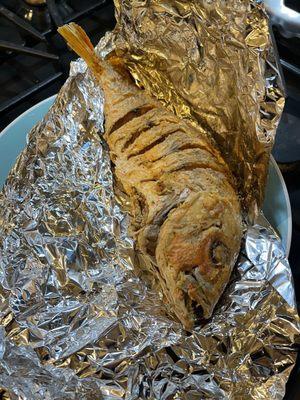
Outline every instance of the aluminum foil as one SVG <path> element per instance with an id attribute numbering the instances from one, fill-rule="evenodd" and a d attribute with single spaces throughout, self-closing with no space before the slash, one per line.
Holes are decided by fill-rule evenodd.
<path id="1" fill-rule="evenodd" d="M 236 176 L 240 192 L 244 201 L 245 209 L 253 216 L 254 210 L 262 204 L 268 169 L 269 155 L 274 141 L 275 133 L 284 105 L 283 88 L 268 27 L 268 20 L 260 0 L 133 0 L 115 0 L 117 11 L 117 27 L 114 40 L 118 48 L 125 50 L 128 66 L 139 85 L 147 88 L 177 114 L 194 122 L 203 127 L 215 141 Z"/>
<path id="2" fill-rule="evenodd" d="M 256 222 L 246 230 L 239 260 L 227 289 L 210 320 L 188 335 L 171 316 L 161 294 L 144 273 L 144 259 L 134 250 L 134 243 L 128 233 L 129 218 L 127 198 L 115 187 L 108 149 L 103 139 L 103 96 L 97 83 L 86 69 L 85 63 L 80 60 L 72 64 L 70 76 L 47 115 L 30 133 L 27 146 L 11 171 L 0 198 L 0 395 L 6 399 L 38 400 L 42 399 L 131 400 L 146 399 L 169 400 L 231 399 L 236 400 L 259 399 L 283 399 L 286 382 L 295 362 L 300 329 L 290 268 L 279 238 L 261 214 L 256 215 Z M 116 36 L 109 35 L 99 44 L 99 52 L 108 52 L 116 42 Z"/>

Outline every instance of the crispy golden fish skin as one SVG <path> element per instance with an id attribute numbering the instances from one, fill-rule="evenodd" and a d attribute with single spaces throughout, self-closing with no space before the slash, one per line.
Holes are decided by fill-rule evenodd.
<path id="1" fill-rule="evenodd" d="M 240 248 L 242 233 L 242 225 L 240 205 L 231 175 L 226 164 L 207 136 L 205 132 L 180 119 L 162 106 L 159 102 L 144 91 L 138 88 L 120 72 L 120 65 L 112 60 L 102 60 L 95 54 L 93 46 L 83 30 L 77 24 L 72 23 L 59 28 L 59 32 L 75 52 L 84 59 L 97 78 L 104 92 L 105 102 L 105 138 L 109 146 L 111 158 L 114 164 L 116 176 L 131 199 L 132 207 L 132 225 L 139 249 L 150 256 L 156 263 L 162 289 L 178 318 L 188 330 L 192 329 L 198 318 L 209 318 L 229 279 Z"/>

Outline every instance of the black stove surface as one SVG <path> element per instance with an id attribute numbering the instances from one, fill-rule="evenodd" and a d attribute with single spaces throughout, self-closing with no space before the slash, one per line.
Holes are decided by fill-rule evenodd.
<path id="1" fill-rule="evenodd" d="M 0 67 L 1 71 L 0 78 L 0 130 L 28 108 L 49 96 L 58 92 L 68 75 L 70 61 L 76 59 L 76 55 L 70 51 L 63 40 L 57 32 L 57 25 L 71 21 L 78 21 L 90 36 L 95 45 L 106 32 L 115 26 L 113 5 L 111 1 L 101 0 L 59 0 L 55 2 L 47 0 L 47 4 L 36 6 L 28 5 L 25 0 L 0 0 Z M 14 45 L 26 47 L 26 53 L 11 48 Z M 48 4 L 55 4 L 55 8 L 50 15 Z M 25 27 L 19 25 L 18 18 L 26 23 Z M 28 26 L 33 28 L 33 32 L 27 30 Z M 8 19 L 9 12 L 14 14 Z"/>
<path id="2" fill-rule="evenodd" d="M 0 0 L 0 131 L 18 116 L 26 110 L 42 100 L 58 92 L 68 75 L 70 61 L 75 59 L 76 55 L 69 50 L 60 36 L 56 33 L 56 29 L 59 25 L 73 20 L 81 24 L 95 45 L 107 30 L 111 30 L 115 25 L 113 4 L 111 0 L 44 0 L 42 5 L 30 5 L 28 0 Z M 273 154 L 280 167 L 286 182 L 290 197 L 293 217 L 293 229 L 290 262 L 295 282 L 297 300 L 300 306 L 300 153 L 300 38 L 284 38 L 274 27 L 274 32 L 286 83 L 288 97 L 276 138 Z M 293 400 L 300 399 L 300 360 L 291 376 L 287 388 L 287 394 L 284 400 Z M 299 7 L 299 0 L 284 0 L 286 4 L 295 10 Z M 27 52 L 21 51 L 18 46 L 25 47 Z"/>
<path id="3" fill-rule="evenodd" d="M 299 12 L 300 12 L 300 2 L 297 0 L 284 0 L 284 4 L 291 9 L 296 11 Z"/>

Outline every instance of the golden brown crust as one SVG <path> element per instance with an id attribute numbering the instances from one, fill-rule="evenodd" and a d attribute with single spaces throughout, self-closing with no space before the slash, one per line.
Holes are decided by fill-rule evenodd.
<path id="1" fill-rule="evenodd" d="M 106 137 L 115 167 L 115 172 L 127 193 L 132 198 L 133 221 L 138 247 L 156 260 L 163 290 L 178 317 L 187 329 L 191 329 L 197 319 L 197 308 L 201 310 L 204 318 L 209 318 L 228 281 L 239 250 L 242 232 L 239 201 L 227 166 L 204 132 L 181 120 L 165 109 L 148 95 L 127 82 L 117 82 L 108 77 L 102 81 L 106 98 L 105 112 L 106 118 Z"/>
<path id="2" fill-rule="evenodd" d="M 70 46 L 84 59 L 100 81 L 105 95 L 105 137 L 108 143 L 116 175 L 132 202 L 133 226 L 139 249 L 150 255 L 157 263 L 157 270 L 164 294 L 172 305 L 177 316 L 187 329 L 192 329 L 200 308 L 204 318 L 209 318 L 228 281 L 239 250 L 242 233 L 240 206 L 231 175 L 226 164 L 207 136 L 205 132 L 181 120 L 162 107 L 160 103 L 132 83 L 123 67 L 123 62 L 113 55 L 109 62 L 98 59 L 88 38 L 81 28 L 72 23 L 67 26 L 59 28 L 59 32 L 66 38 Z"/>

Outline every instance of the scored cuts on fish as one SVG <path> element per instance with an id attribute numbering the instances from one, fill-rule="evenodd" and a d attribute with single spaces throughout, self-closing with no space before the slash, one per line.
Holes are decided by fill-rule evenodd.
<path id="1" fill-rule="evenodd" d="M 104 60 L 97 56 L 89 39 L 83 30 L 77 24 L 71 23 L 57 29 L 75 52 L 84 59 L 98 80 L 104 94 L 105 133 L 104 137 L 108 144 L 116 178 L 131 201 L 131 220 L 133 236 L 140 251 L 150 256 L 155 266 L 163 292 L 177 317 L 188 331 L 192 328 L 199 318 L 209 318 L 225 287 L 228 282 L 240 248 L 242 233 L 242 223 L 240 203 L 232 175 L 216 147 L 207 135 L 201 128 L 181 119 L 168 110 L 157 100 L 144 90 L 137 87 L 126 71 L 121 58 L 111 56 Z"/>

